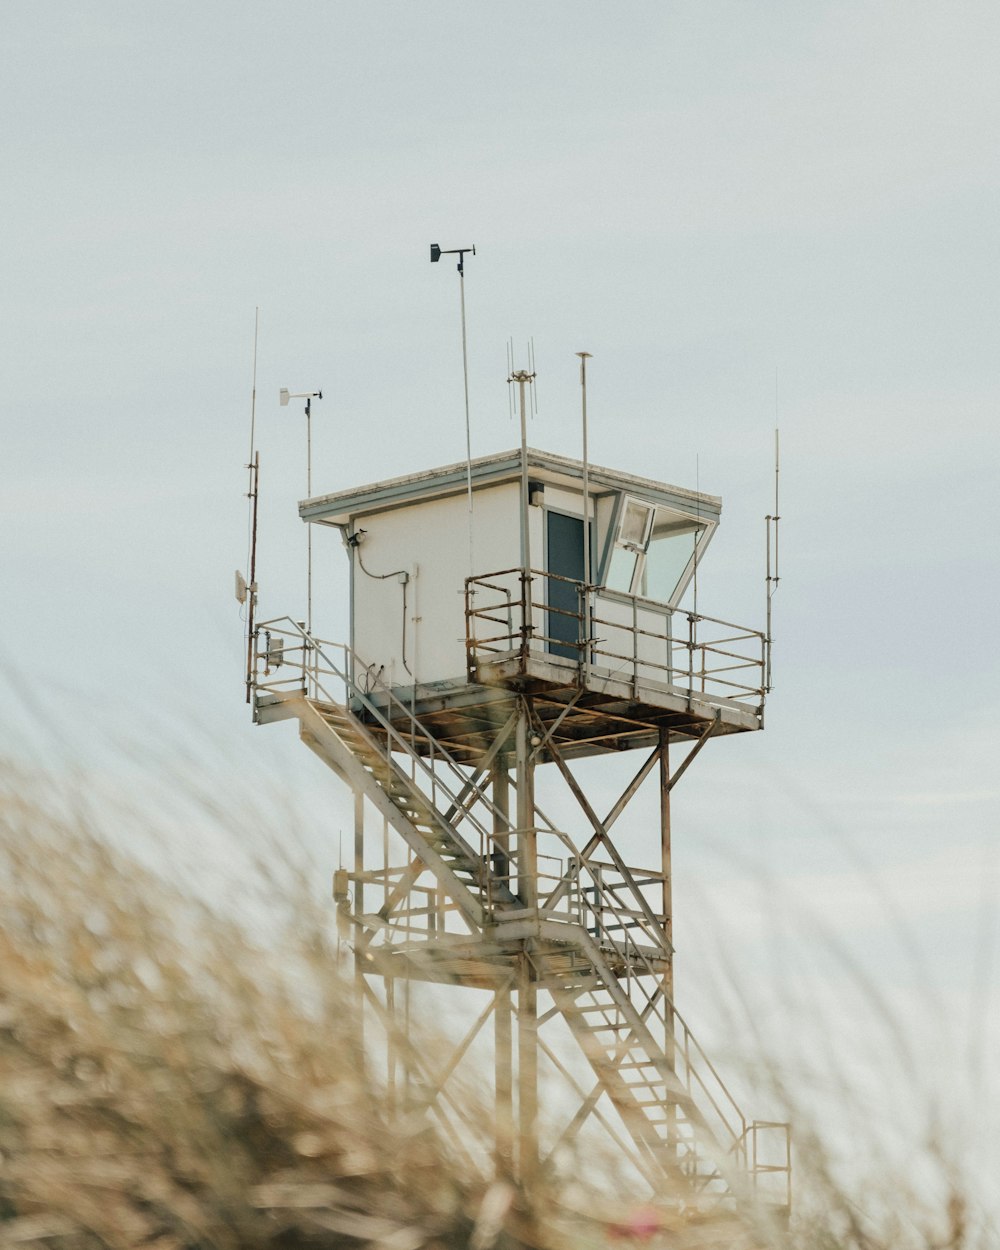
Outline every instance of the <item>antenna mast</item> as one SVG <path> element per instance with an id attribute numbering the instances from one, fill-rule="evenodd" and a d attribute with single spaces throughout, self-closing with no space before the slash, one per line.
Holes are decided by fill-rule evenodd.
<path id="1" fill-rule="evenodd" d="M 586 372 L 588 359 L 593 355 L 585 350 L 575 353 L 581 360 L 580 373 L 582 417 L 582 461 L 583 467 L 582 478 L 583 500 L 583 558 L 584 580 L 583 609 L 584 641 L 585 648 L 584 656 L 585 662 L 589 668 L 590 648 L 590 587 L 592 578 L 591 565 L 590 508 L 589 481 L 588 434 L 587 405 L 587 383 Z"/>
<path id="2" fill-rule="evenodd" d="M 779 525 L 780 519 L 779 504 L 780 451 L 779 430 L 776 426 L 774 433 L 774 512 L 766 516 L 766 642 L 765 691 L 770 692 L 772 688 L 771 652 L 772 648 L 772 601 L 779 582 Z"/>
<path id="3" fill-rule="evenodd" d="M 256 594 L 256 557 L 259 481 L 259 452 L 255 451 L 255 430 L 256 384 L 259 326 L 259 305 L 255 310 L 251 411 L 250 456 L 248 466 L 249 477 L 247 498 L 251 500 L 250 537 L 247 595 L 248 599 L 247 622 L 246 701 L 249 705 L 252 700 L 253 662 Z"/>
<path id="4" fill-rule="evenodd" d="M 511 373 L 507 383 L 518 383 L 519 390 L 521 449 L 520 499 L 521 507 L 521 539 L 520 544 L 521 574 L 523 584 L 522 597 L 525 627 L 531 627 L 530 587 L 531 583 L 529 521 L 529 491 L 527 457 L 527 398 L 526 387 L 534 382 L 535 373 L 527 370 L 518 370 Z"/>
<path id="5" fill-rule="evenodd" d="M 279 390 L 279 399 L 281 406 L 286 406 L 291 398 L 305 398 L 307 470 L 307 498 L 311 498 L 312 491 L 311 484 L 311 402 L 313 398 L 322 399 L 323 395 L 321 389 L 314 392 L 290 393 L 286 387 Z M 312 524 L 307 522 L 307 632 L 312 633 Z"/>

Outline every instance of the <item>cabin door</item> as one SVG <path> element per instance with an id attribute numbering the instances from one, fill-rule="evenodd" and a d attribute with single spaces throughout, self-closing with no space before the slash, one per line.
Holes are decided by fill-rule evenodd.
<path id="1" fill-rule="evenodd" d="M 546 510 L 546 568 L 547 576 L 546 617 L 547 651 L 551 654 L 577 660 L 581 654 L 580 645 L 582 630 L 580 615 L 582 607 L 577 584 L 584 581 L 584 523 L 582 518 Z"/>

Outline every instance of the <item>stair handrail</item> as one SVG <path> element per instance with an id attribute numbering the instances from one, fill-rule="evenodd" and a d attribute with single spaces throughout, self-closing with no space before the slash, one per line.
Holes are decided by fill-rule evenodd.
<path id="1" fill-rule="evenodd" d="M 658 1059 L 664 1060 L 674 1080 L 681 1081 L 670 1063 L 670 1057 L 660 1046 L 649 1030 L 644 1013 L 640 1012 L 628 993 L 620 987 L 618 980 L 605 964 L 601 950 L 585 930 L 581 930 L 577 945 L 612 998 L 628 1024 L 636 1044 L 644 1050 L 651 1061 L 651 1066 L 659 1068 Z M 689 1089 L 685 1089 L 688 1101 L 688 1107 L 679 1102 L 696 1137 L 695 1143 L 684 1142 L 685 1152 L 698 1159 L 697 1137 L 700 1133 L 719 1150 L 731 1155 L 733 1148 L 733 1141 L 726 1145 L 718 1141 L 702 1110 Z M 713 1174 L 706 1177 L 707 1183 L 716 1178 L 726 1180 L 721 1170 L 722 1158 L 718 1156 Z M 739 1134 L 733 1134 L 727 1122 L 722 1120 L 731 1139 L 738 1139 Z M 629 1020 L 630 1013 L 635 1013 L 635 1020 Z"/>
<path id="2" fill-rule="evenodd" d="M 604 909 L 618 921 L 622 936 L 619 940 L 611 936 L 610 930 L 597 913 L 599 933 L 611 947 L 624 957 L 630 970 L 638 968 L 631 980 L 642 993 L 646 1005 L 637 1004 L 643 1019 L 651 1014 L 666 1028 L 671 1028 L 674 1056 L 681 1055 L 687 1087 L 693 1098 L 692 1083 L 699 1088 L 734 1143 L 746 1133 L 747 1117 L 662 984 L 662 972 L 655 967 L 644 948 L 634 939 L 631 928 L 621 923 L 621 909 L 597 873 L 593 873 L 591 861 L 581 860 L 572 840 L 564 833 L 555 829 L 547 831 L 575 853 L 577 871 L 585 868 L 589 870 Z M 717 1085 L 723 1103 L 730 1107 L 729 1115 L 724 1110 L 696 1064 L 691 1063 L 691 1049 Z M 641 979 L 643 975 L 652 978 L 657 988 L 652 994 Z M 559 913 L 549 911 L 548 918 L 558 921 Z M 735 1116 L 739 1127 L 734 1129 L 730 1116 Z M 545 914 L 544 904 L 540 909 L 541 914 Z M 643 932 L 643 925 L 635 925 Z"/>
<path id="3" fill-rule="evenodd" d="M 756 1120 L 748 1122 L 739 1143 L 744 1169 L 749 1175 L 751 1184 L 755 1193 L 760 1193 L 759 1177 L 763 1175 L 782 1175 L 785 1179 L 785 1204 L 780 1204 L 789 1210 L 791 1205 L 792 1175 L 791 1144 L 791 1125 L 788 1121 Z M 766 1130 L 780 1130 L 784 1139 L 785 1157 L 783 1163 L 773 1164 L 761 1164 L 758 1158 L 758 1134 Z M 752 1141 L 752 1146 L 747 1145 Z"/>
<path id="4" fill-rule="evenodd" d="M 343 669 L 324 651 L 324 646 L 334 646 L 344 652 L 345 659 L 360 660 L 356 652 L 345 643 L 328 643 L 317 639 L 300 623 L 287 616 L 261 623 L 258 628 L 262 631 L 287 623 L 291 633 L 301 637 L 303 644 L 302 671 L 308 696 L 310 684 L 316 696 L 321 695 L 336 705 L 337 699 L 322 681 L 318 664 L 309 665 L 307 653 L 311 651 L 326 664 L 328 672 L 341 682 L 349 697 L 345 704 L 356 699 L 378 723 L 387 736 L 387 743 L 394 742 L 407 756 L 413 765 L 419 766 L 434 790 L 440 789 L 449 802 L 459 807 L 480 836 L 480 860 L 492 847 L 493 832 L 476 817 L 467 797 L 464 802 L 434 770 L 433 761 L 439 759 L 461 783 L 461 790 L 471 785 L 473 802 L 479 801 L 506 823 L 508 818 L 494 805 L 488 794 L 466 776 L 449 752 L 439 744 L 406 704 L 379 678 L 377 683 L 391 705 L 403 713 L 413 727 L 427 743 L 432 763 L 429 767 L 426 761 L 397 729 L 370 696 L 371 692 L 362 689 L 350 673 L 351 665 L 345 662 Z M 429 804 L 440 821 L 441 815 L 431 794 Z M 391 749 L 387 749 L 387 758 L 391 759 Z"/>

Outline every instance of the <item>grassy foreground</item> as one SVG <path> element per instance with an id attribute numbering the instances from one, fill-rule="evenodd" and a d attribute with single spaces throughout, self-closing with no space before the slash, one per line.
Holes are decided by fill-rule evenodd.
<path id="1" fill-rule="evenodd" d="M 788 1230 L 768 1226 L 751 1210 L 719 1224 L 680 1219 L 627 1198 L 583 1215 L 580 1196 L 552 1181 L 527 1197 L 462 1168 L 423 1118 L 388 1117 L 382 1089 L 365 1069 L 350 992 L 338 977 L 332 914 L 314 908 L 303 890 L 255 933 L 122 854 L 64 795 L 53 797 L 37 780 L 7 769 L 0 784 L 0 1248 L 209 1250 L 383 1247 L 387 1250 L 661 1246 L 687 1250 L 904 1250 L 971 1250 L 991 1244 L 982 1225 L 973 1233 L 962 1188 L 951 1182 L 917 1209 L 897 1209 L 889 1194 L 878 1216 L 863 1216 L 833 1178 L 819 1141 L 804 1133 L 796 1165 L 803 1210 Z"/>

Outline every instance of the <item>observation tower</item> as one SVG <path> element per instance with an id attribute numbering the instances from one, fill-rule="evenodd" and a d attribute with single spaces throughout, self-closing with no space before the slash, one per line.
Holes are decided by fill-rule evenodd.
<path id="1" fill-rule="evenodd" d="M 353 863 L 334 874 L 334 896 L 368 1024 L 379 1021 L 371 1054 L 386 1055 L 389 1091 L 409 1113 L 420 1107 L 440 1119 L 448 1134 L 485 1169 L 526 1184 L 595 1131 L 643 1177 L 656 1198 L 697 1210 L 717 1209 L 754 1190 L 784 1209 L 791 1201 L 788 1126 L 748 1117 L 674 1005 L 670 804 L 674 787 L 714 738 L 761 730 L 770 670 L 770 629 L 744 628 L 681 605 L 720 522 L 721 500 L 714 496 L 526 446 L 525 394 L 535 375 L 520 371 L 509 380 L 521 390 L 520 448 L 303 500 L 298 513 L 314 534 L 333 527 L 343 540 L 350 638 L 325 642 L 306 624 L 287 617 L 251 624 L 247 679 L 255 722 L 296 721 L 301 739 L 354 795 Z M 437 993 L 463 996 L 473 1020 L 443 1054 L 426 1054 L 408 1032 L 410 991 L 429 982 Z M 633 753 L 628 780 L 606 812 L 589 797 L 577 761 Z M 478 1047 L 477 1079 L 491 1069 L 493 1118 L 472 1115 L 453 1076 Z M 655 827 L 630 828 L 629 845 L 643 847 L 644 867 L 627 862 L 615 839 L 644 784 L 657 794 Z M 563 791 L 558 810 L 573 818 L 549 818 L 538 799 L 542 781 Z"/>

